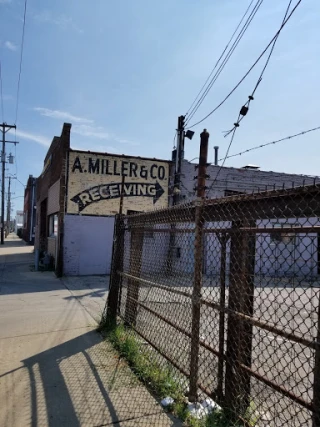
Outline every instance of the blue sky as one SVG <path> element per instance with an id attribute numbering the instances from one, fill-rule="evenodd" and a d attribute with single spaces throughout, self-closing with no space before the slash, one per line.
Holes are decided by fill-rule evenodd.
<path id="1" fill-rule="evenodd" d="M 170 158 L 177 117 L 187 111 L 248 5 L 250 0 L 164 0 L 160 2 L 147 0 L 67 0 L 28 0 L 17 129 L 17 163 L 9 166 L 8 173 L 16 174 L 24 184 L 29 174 L 36 176 L 41 173 L 45 154 L 54 135 L 60 135 L 63 121 L 72 122 L 71 145 L 76 148 L 162 158 Z M 248 114 L 238 130 L 230 154 L 320 125 L 319 110 L 320 78 L 320 33 L 318 23 L 320 4 L 319 0 L 303 0 L 280 36 L 269 66 L 257 91 Z M 287 6 L 287 0 L 265 0 L 236 51 L 194 118 L 196 122 L 218 104 L 243 75 L 276 32 Z M 319 131 L 305 136 L 228 160 L 225 165 L 239 167 L 249 163 L 257 164 L 264 170 L 295 173 L 319 174 Z M 0 0 L 0 57 L 2 64 L 4 107 L 4 121 L 14 124 L 24 2 L 20 0 Z M 231 128 L 252 89 L 263 66 L 261 62 L 228 101 L 213 115 L 194 129 L 196 134 L 193 140 L 186 142 L 186 159 L 192 159 L 199 154 L 199 133 L 206 127 L 210 133 L 210 160 L 213 161 L 213 145 L 219 145 L 221 157 L 225 152 L 229 141 L 222 132 Z M 23 186 L 15 181 L 14 210 L 22 207 Z"/>

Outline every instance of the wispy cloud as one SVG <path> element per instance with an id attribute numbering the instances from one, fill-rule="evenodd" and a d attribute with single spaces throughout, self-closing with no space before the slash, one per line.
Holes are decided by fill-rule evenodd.
<path id="1" fill-rule="evenodd" d="M 12 51 L 16 51 L 17 50 L 17 46 L 12 42 L 10 41 L 6 41 L 4 44 L 6 48 Z"/>
<path id="2" fill-rule="evenodd" d="M 100 139 L 103 140 L 116 142 L 122 144 L 130 145 L 132 146 L 136 146 L 140 145 L 139 143 L 126 139 L 121 138 L 115 135 L 104 130 L 104 128 L 99 126 L 86 125 L 84 124 L 78 124 L 80 125 L 75 125 L 73 128 L 73 133 L 83 136 Z"/>
<path id="3" fill-rule="evenodd" d="M 32 109 L 38 112 L 43 116 L 61 120 L 66 120 L 72 122 L 89 124 L 94 122 L 92 120 L 74 115 L 68 112 L 58 110 L 54 110 L 46 108 L 40 107 L 36 107 Z"/>
<path id="4" fill-rule="evenodd" d="M 37 112 L 43 116 L 55 119 L 64 120 L 68 121 L 74 124 L 72 128 L 72 133 L 88 138 L 97 139 L 105 141 L 110 141 L 114 143 L 126 144 L 127 145 L 136 146 L 140 145 L 139 143 L 126 139 L 120 137 L 114 134 L 109 132 L 102 127 L 95 124 L 93 120 L 78 116 L 66 111 L 54 110 L 48 108 L 40 107 L 36 107 L 32 109 Z"/>
<path id="5" fill-rule="evenodd" d="M 71 29 L 79 33 L 83 33 L 83 30 L 77 26 L 72 17 L 67 16 L 64 14 L 59 15 L 55 16 L 50 10 L 45 10 L 33 16 L 35 20 L 41 23 L 50 23 L 55 25 L 59 27 L 64 30 L 65 30 Z"/>
<path id="6" fill-rule="evenodd" d="M 97 126 L 93 126 L 82 124 L 78 125 L 73 126 L 73 132 L 80 135 L 85 136 L 96 138 L 104 140 L 110 140 L 110 134 L 104 131 L 102 127 Z"/>
<path id="7" fill-rule="evenodd" d="M 16 130 L 16 136 L 20 138 L 26 139 L 37 143 L 43 146 L 48 147 L 49 147 L 52 141 L 47 137 L 42 135 L 32 133 L 19 130 Z"/>

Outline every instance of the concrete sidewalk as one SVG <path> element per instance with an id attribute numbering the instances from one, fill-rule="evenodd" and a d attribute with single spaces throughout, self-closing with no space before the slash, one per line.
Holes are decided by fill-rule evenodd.
<path id="1" fill-rule="evenodd" d="M 32 272 L 30 266 L 33 262 L 33 248 L 28 246 L 15 236 L 11 235 L 0 248 L 0 427 L 41 426 L 104 426 L 113 425 L 126 427 L 133 426 L 173 426 L 182 424 L 164 412 L 158 403 L 138 381 L 124 362 L 120 359 L 109 343 L 102 340 L 100 335 L 95 331 L 95 309 L 104 305 L 106 289 L 103 278 L 97 279 L 95 283 L 80 279 L 71 279 L 59 280 L 51 272 Z"/>

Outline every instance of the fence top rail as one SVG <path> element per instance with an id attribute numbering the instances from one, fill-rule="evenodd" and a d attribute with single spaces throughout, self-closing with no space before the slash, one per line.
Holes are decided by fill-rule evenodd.
<path id="1" fill-rule="evenodd" d="M 303 186 L 292 188 L 286 188 L 278 190 L 270 190 L 249 194 L 235 195 L 208 200 L 204 200 L 201 206 L 206 221 L 231 221 L 249 218 L 253 220 L 267 218 L 309 217 L 316 216 L 320 216 L 320 184 L 315 184 L 311 185 Z M 171 207 L 152 211 L 133 214 L 134 215 L 123 216 L 129 223 L 136 226 L 154 223 L 161 223 L 194 222 L 195 218 L 195 211 L 199 204 L 198 199 L 191 202 Z"/>

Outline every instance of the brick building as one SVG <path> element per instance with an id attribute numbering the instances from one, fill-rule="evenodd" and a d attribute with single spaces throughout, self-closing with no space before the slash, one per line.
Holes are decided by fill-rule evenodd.
<path id="1" fill-rule="evenodd" d="M 123 201 L 123 214 L 129 210 L 145 211 L 159 207 L 168 207 L 169 161 L 77 150 L 70 149 L 70 138 L 71 124 L 64 123 L 60 138 L 55 136 L 44 160 L 43 172 L 37 181 L 37 212 L 35 248 L 50 255 L 54 261 L 55 270 L 58 275 L 75 275 L 106 274 L 110 273 L 113 238 L 114 217 L 119 211 L 121 196 Z"/>
<path id="2" fill-rule="evenodd" d="M 36 178 L 31 175 L 29 176 L 25 190 L 24 197 L 24 205 L 23 220 L 24 218 L 22 237 L 24 241 L 30 244 L 34 244 L 35 231 L 36 211 Z"/>

